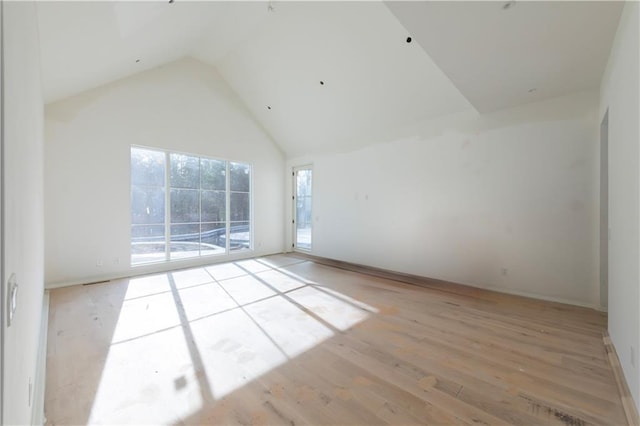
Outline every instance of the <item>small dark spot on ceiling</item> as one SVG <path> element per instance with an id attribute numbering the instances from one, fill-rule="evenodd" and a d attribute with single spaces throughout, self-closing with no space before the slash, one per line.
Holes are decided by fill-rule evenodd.
<path id="1" fill-rule="evenodd" d="M 173 4 L 174 2 L 174 0 L 169 0 L 169 4 Z"/>
<path id="2" fill-rule="evenodd" d="M 176 390 L 180 390 L 186 387 L 187 385 L 187 380 L 185 376 L 181 376 L 181 377 L 175 379 L 174 381 L 174 385 Z"/>
<path id="3" fill-rule="evenodd" d="M 406 40 L 407 43 L 411 43 L 412 41 L 412 37 L 407 37 Z"/>
<path id="4" fill-rule="evenodd" d="M 267 105 L 267 109 L 270 110 L 272 109 L 271 106 Z"/>
<path id="5" fill-rule="evenodd" d="M 136 59 L 135 63 L 136 61 L 136 63 L 140 63 L 140 59 Z"/>
<path id="6" fill-rule="evenodd" d="M 506 10 L 514 6 L 516 1 L 512 0 L 503 4 L 502 8 L 505 10 Z"/>
<path id="7" fill-rule="evenodd" d="M 324 81 L 320 81 L 320 85 L 324 85 Z"/>
<path id="8" fill-rule="evenodd" d="M 537 88 L 532 88 L 528 90 L 528 93 L 532 93 L 531 94 L 536 92 L 537 90 Z"/>

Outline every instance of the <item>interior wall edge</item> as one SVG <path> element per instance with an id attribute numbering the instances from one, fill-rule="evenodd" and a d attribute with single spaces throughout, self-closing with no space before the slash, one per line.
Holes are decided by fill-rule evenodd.
<path id="1" fill-rule="evenodd" d="M 4 376 L 4 358 L 5 314 L 6 298 L 5 277 L 5 217 L 5 197 L 4 193 L 5 179 L 5 159 L 4 135 L 5 131 L 4 118 L 4 17 L 4 0 L 0 0 L 0 377 Z M 0 423 L 3 423 L 4 415 L 4 380 L 0 379 Z"/>
<path id="2" fill-rule="evenodd" d="M 3 236 L 5 247 L 3 254 L 5 276 L 15 275 L 18 286 L 15 308 L 11 325 L 4 327 L 3 369 L 2 378 L 4 383 L 2 424 L 28 424 L 32 421 L 34 389 L 37 368 L 42 308 L 44 293 L 44 220 L 43 205 L 44 181 L 43 170 L 44 150 L 42 86 L 36 5 L 34 1 L 19 2 L 3 2 L 3 115 L 4 161 L 3 165 L 4 185 L 4 225 Z"/>
<path id="3" fill-rule="evenodd" d="M 625 2 L 600 87 L 599 114 L 600 121 L 608 110 L 608 203 L 609 232 L 608 243 L 608 333 L 618 353 L 621 369 L 625 377 L 637 409 L 640 410 L 640 361 L 638 354 L 640 347 L 640 148 L 640 126 L 638 120 L 640 113 L 640 33 L 640 2 Z"/>
<path id="4" fill-rule="evenodd" d="M 34 381 L 33 400 L 32 405 L 33 409 L 31 421 L 31 425 L 44 425 L 46 420 L 44 411 L 45 401 L 45 390 L 47 350 L 48 323 L 49 313 L 49 305 L 50 295 L 49 291 L 45 290 L 43 300 L 41 323 L 40 331 L 38 352 L 36 372 L 36 376 Z"/>

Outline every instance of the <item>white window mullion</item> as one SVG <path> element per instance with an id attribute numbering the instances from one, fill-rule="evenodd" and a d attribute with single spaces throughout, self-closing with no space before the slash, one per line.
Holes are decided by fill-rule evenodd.
<path id="1" fill-rule="evenodd" d="M 249 239 L 250 237 L 249 246 L 249 250 L 255 250 L 254 239 L 255 235 L 254 234 L 254 214 L 253 191 L 253 181 L 254 171 L 253 167 L 250 167 L 249 194 L 250 211 L 249 218 Z"/>
<path id="2" fill-rule="evenodd" d="M 198 157 L 198 177 L 199 181 L 198 182 L 198 215 L 199 219 L 198 228 L 198 243 L 199 241 L 198 250 L 198 255 L 202 257 L 202 158 Z"/>
<path id="3" fill-rule="evenodd" d="M 130 184 L 131 212 L 131 265 L 170 261 L 218 254 L 221 248 L 226 256 L 236 251 L 254 249 L 253 171 L 251 165 L 224 160 L 137 146 L 132 145 L 131 150 L 132 175 Z M 181 161 L 186 158 L 188 169 L 183 171 L 187 174 L 176 181 L 177 203 L 179 220 L 187 220 L 190 222 L 177 225 L 176 236 L 172 235 L 172 184 L 172 160 Z M 173 253 L 172 240 L 177 239 L 184 241 L 185 248 L 191 253 Z M 231 188 L 232 170 L 236 173 L 250 174 L 248 185 L 245 176 L 238 175 L 240 187 Z M 224 220 L 219 220 L 219 191 L 224 191 L 223 199 L 225 204 Z M 231 203 L 233 193 L 238 199 L 236 209 L 243 213 L 233 221 Z M 219 247 L 219 225 L 221 221 L 224 227 L 225 246 Z M 211 231 L 211 248 L 205 242 L 203 231 L 207 232 Z M 224 173 L 224 188 L 220 188 L 219 175 L 221 166 Z M 203 168 L 216 175 L 207 176 L 206 186 L 203 180 Z M 197 184 L 193 179 L 198 166 L 200 180 Z M 197 218 L 189 218 L 194 207 L 198 209 Z M 187 234 L 193 235 L 195 227 L 199 239 L 187 238 Z M 158 241 L 159 227 L 163 227 L 164 237 Z M 209 203 L 213 203 L 211 212 L 202 211 Z M 157 216 L 161 207 L 165 207 L 163 218 Z M 232 249 L 232 234 L 239 244 Z M 197 191 L 197 199 L 193 200 L 192 189 Z M 163 196 L 158 199 L 160 190 L 164 190 Z M 180 249 L 183 243 L 176 243 L 176 248 Z M 193 244 L 198 244 L 198 250 L 194 250 Z M 232 226 L 238 227 L 235 232 L 231 230 Z M 205 218 L 205 213 L 211 213 L 210 217 Z M 180 184 L 184 178 L 187 185 Z M 204 220 L 208 220 L 207 225 L 203 225 Z M 183 209 L 188 216 L 182 215 Z M 208 186 L 212 178 L 212 187 Z M 133 232 L 140 233 L 134 237 Z"/>
<path id="4" fill-rule="evenodd" d="M 226 160 L 226 180 L 225 184 L 226 212 L 226 254 L 230 253 L 231 218 L 230 216 L 231 212 L 230 205 L 230 193 L 231 195 L 230 186 L 230 162 Z"/>
<path id="5" fill-rule="evenodd" d="M 169 152 L 165 152 L 165 260 L 168 261 L 170 260 L 170 247 L 171 235 L 170 230 L 171 212 L 170 184 L 171 186 L 170 177 L 171 166 L 170 163 L 170 156 Z"/>

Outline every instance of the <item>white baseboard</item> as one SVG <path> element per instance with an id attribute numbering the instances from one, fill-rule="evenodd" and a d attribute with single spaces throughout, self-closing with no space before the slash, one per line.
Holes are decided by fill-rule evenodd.
<path id="1" fill-rule="evenodd" d="M 596 305 L 575 300 L 543 295 L 536 293 L 532 293 L 524 291 L 509 289 L 501 287 L 483 286 L 479 286 L 468 284 L 464 284 L 466 285 L 502 293 L 525 297 L 535 299 L 583 307 L 605 312 L 607 311 L 607 309 Z"/>
<path id="2" fill-rule="evenodd" d="M 216 257 L 216 256 L 201 258 L 181 259 L 168 262 L 164 262 L 135 266 L 123 271 L 113 272 L 99 275 L 95 275 L 64 281 L 45 283 L 45 289 L 49 290 L 78 285 L 130 278 L 138 276 L 202 267 L 222 263 L 226 263 L 283 253 L 280 251 L 248 251 L 225 256 Z"/>
<path id="3" fill-rule="evenodd" d="M 304 253 L 296 252 L 293 254 L 313 261 L 331 266 L 335 266 L 340 267 L 358 272 L 367 272 L 371 274 L 414 284 L 419 285 L 421 281 L 428 280 L 432 280 L 441 282 L 461 285 L 495 292 L 502 293 L 570 305 L 583 307 L 605 312 L 608 310 L 598 305 L 582 301 L 551 296 L 509 288 L 456 281 L 452 281 L 440 278 L 433 278 L 404 273 L 350 262 Z"/>

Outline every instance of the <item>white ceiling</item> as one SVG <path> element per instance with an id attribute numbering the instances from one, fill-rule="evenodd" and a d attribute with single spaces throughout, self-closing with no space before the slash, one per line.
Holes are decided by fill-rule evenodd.
<path id="1" fill-rule="evenodd" d="M 386 132 L 421 119 L 472 109 L 470 104 L 418 45 L 406 43 L 407 32 L 381 2 L 332 2 L 294 3 L 279 3 L 267 23 L 252 37 L 216 64 L 222 75 L 272 136 L 290 156 L 323 151 L 343 151 L 382 140 Z M 205 51 L 196 55 L 199 59 L 210 62 Z"/>
<path id="2" fill-rule="evenodd" d="M 257 119 L 289 156 L 318 152 L 345 150 L 386 139 L 398 127 L 418 120 L 477 108 L 481 113 L 599 86 L 622 6 L 616 2 L 516 2 L 505 11 L 501 2 L 272 2 L 272 12 L 266 2 L 191 2 L 176 0 L 172 5 L 165 1 L 139 2 L 39 2 L 38 11 L 45 101 L 52 102 L 188 55 L 216 67 Z M 405 40 L 410 34 L 414 41 L 409 45 Z"/>
<path id="3" fill-rule="evenodd" d="M 609 53 L 624 3 L 616 1 L 514 1 L 505 9 L 506 2 L 491 2 L 485 1 L 455 2 L 392 1 L 386 3 L 399 20 L 479 112 L 486 112 L 598 87 L 608 59 Z"/>
<path id="4" fill-rule="evenodd" d="M 266 2 L 187 2 L 178 0 L 171 4 L 166 1 L 121 2 L 107 1 L 71 1 L 67 2 L 45 1 L 37 3 L 39 26 L 44 95 L 46 102 L 52 102 L 139 72 L 150 69 L 190 54 L 195 46 L 206 41 L 211 58 L 222 57 L 238 43 L 250 36 L 252 32 L 267 15 Z"/>

